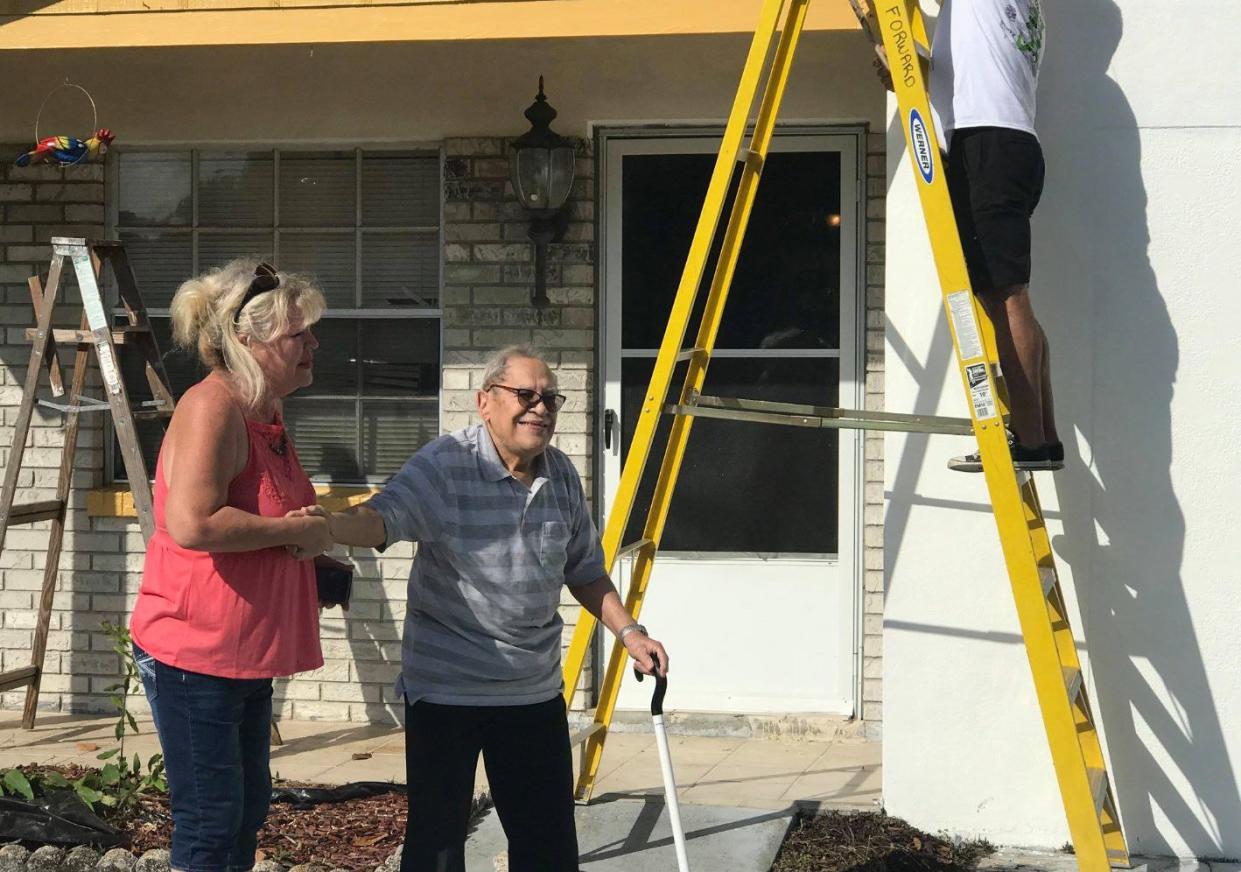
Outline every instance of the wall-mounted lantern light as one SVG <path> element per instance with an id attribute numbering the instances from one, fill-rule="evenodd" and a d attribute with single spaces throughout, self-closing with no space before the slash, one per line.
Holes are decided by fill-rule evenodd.
<path id="1" fill-rule="evenodd" d="M 512 142 L 510 148 L 510 176 L 516 196 L 532 218 L 528 234 L 535 247 L 535 287 L 532 297 L 532 305 L 543 306 L 549 302 L 546 292 L 546 267 L 547 245 L 562 239 L 567 226 L 567 215 L 563 207 L 572 189 L 575 165 L 575 147 L 572 141 L 555 133 L 549 126 L 558 114 L 546 100 L 541 75 L 538 94 L 534 103 L 523 113 L 532 125 L 530 130 Z"/>

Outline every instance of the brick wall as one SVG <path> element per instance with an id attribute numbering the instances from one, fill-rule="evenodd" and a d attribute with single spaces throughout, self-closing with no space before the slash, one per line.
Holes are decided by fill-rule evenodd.
<path id="1" fill-rule="evenodd" d="M 864 452 L 863 565 L 863 666 L 861 715 L 868 735 L 876 738 L 881 734 L 884 585 L 884 507 L 883 432 L 870 432 L 865 435 Z M 884 133 L 867 133 L 866 175 L 865 318 L 864 370 L 865 374 L 865 409 L 884 410 L 884 326 L 886 169 L 886 138 Z"/>
<path id="2" fill-rule="evenodd" d="M 102 483 L 104 419 L 97 415 L 83 417 L 79 434 L 66 531 L 50 625 L 40 707 L 50 712 L 65 709 L 71 696 L 87 708 L 107 705 L 103 689 L 118 674 L 116 657 L 108 652 L 112 644 L 99 628 L 104 621 L 122 622 L 127 611 L 126 586 L 137 583 L 137 576 L 126 572 L 126 550 L 136 545 L 141 553 L 141 536 L 128 533 L 128 525 L 104 519 L 92 523 L 85 512 L 85 491 Z M 4 329 L 0 341 L 0 464 L 6 466 L 30 351 L 23 332 L 35 323 L 27 283 L 29 275 L 46 274 L 51 254 L 49 239 L 56 235 L 100 236 L 104 230 L 103 167 L 97 164 L 62 169 L 46 166 L 16 168 L 6 159 L 0 167 L 0 318 Z M 9 527 L 0 564 L 0 667 L 6 670 L 28 665 L 44 572 L 49 522 Z M 54 498 L 63 434 L 60 412 L 36 408 L 18 482 L 18 503 Z M 81 309 L 71 269 L 66 272 L 54 321 L 59 325 L 77 327 Z M 24 705 L 25 689 L 6 692 L 0 700 L 6 709 Z M 15 155 L 28 146 L 0 144 L 0 154 Z M 61 364 L 72 364 L 72 349 L 61 351 Z M 50 396 L 44 374 L 41 396 Z M 98 383 L 93 371 L 87 388 Z"/>

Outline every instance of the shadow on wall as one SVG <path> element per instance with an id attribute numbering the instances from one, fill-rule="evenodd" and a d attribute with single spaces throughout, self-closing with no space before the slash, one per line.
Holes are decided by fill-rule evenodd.
<path id="1" fill-rule="evenodd" d="M 1040 87 L 1039 130 L 1048 165 L 1046 196 L 1034 220 L 1033 299 L 1052 341 L 1053 383 L 1060 386 L 1059 424 L 1069 453 L 1067 471 L 1056 479 L 1065 532 L 1052 542 L 1059 557 L 1072 567 L 1096 697 L 1096 715 L 1106 732 L 1110 767 L 1131 852 L 1149 855 L 1189 853 L 1202 857 L 1237 853 L 1241 799 L 1181 576 L 1186 524 L 1171 478 L 1172 445 L 1171 406 L 1179 359 L 1179 341 L 1149 259 L 1148 203 L 1141 167 L 1141 141 L 1137 120 L 1121 87 L 1107 73 L 1125 28 L 1121 10 L 1113 0 L 1042 0 L 1050 30 Z M 951 340 L 941 317 L 925 364 L 888 323 L 888 344 L 920 385 L 912 412 L 933 412 L 944 386 Z M 913 504 L 927 502 L 915 494 L 919 467 L 927 461 L 927 438 L 911 434 L 895 471 L 885 524 L 889 555 L 898 552 Z"/>
<path id="2" fill-rule="evenodd" d="M 1171 404 L 1179 360 L 1178 338 L 1149 259 L 1148 202 L 1141 170 L 1141 142 L 1137 121 L 1122 89 L 1107 71 L 1125 29 L 1121 10 L 1113 0 L 1043 0 L 1049 22 L 1065 22 L 1050 35 L 1043 71 L 1040 132 L 1047 155 L 1050 203 L 1057 211 L 1036 221 L 1038 284 L 1058 301 L 1065 325 L 1085 311 L 1090 329 L 1072 356 L 1052 354 L 1062 382 L 1073 372 L 1065 364 L 1077 359 L 1092 372 L 1090 404 L 1064 422 L 1076 427 L 1090 455 L 1071 458 L 1076 473 L 1058 480 L 1066 532 L 1054 542 L 1058 554 L 1072 565 L 1101 719 L 1106 732 L 1112 772 L 1131 851 L 1148 854 L 1190 852 L 1202 857 L 1237 851 L 1236 824 L 1241 821 L 1241 798 L 1194 628 L 1181 574 L 1186 525 L 1170 475 L 1172 456 Z"/>

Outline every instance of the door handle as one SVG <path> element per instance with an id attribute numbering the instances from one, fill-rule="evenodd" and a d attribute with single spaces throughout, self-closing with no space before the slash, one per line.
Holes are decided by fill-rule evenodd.
<path id="1" fill-rule="evenodd" d="M 612 438 L 613 432 L 616 422 L 616 412 L 611 409 L 606 409 L 604 415 L 604 449 L 609 451 L 612 447 Z"/>

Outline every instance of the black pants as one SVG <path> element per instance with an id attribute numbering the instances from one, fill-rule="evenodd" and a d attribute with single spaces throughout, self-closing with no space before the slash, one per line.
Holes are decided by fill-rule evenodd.
<path id="1" fill-rule="evenodd" d="M 578 872 L 578 851 L 574 814 L 572 760 L 563 698 L 559 696 L 547 702 L 520 706 L 448 706 L 421 702 L 406 706 L 406 754 L 409 814 L 400 872 L 465 872 L 464 849 L 478 757 L 482 754 L 495 808 L 509 842 L 509 872 Z"/>

